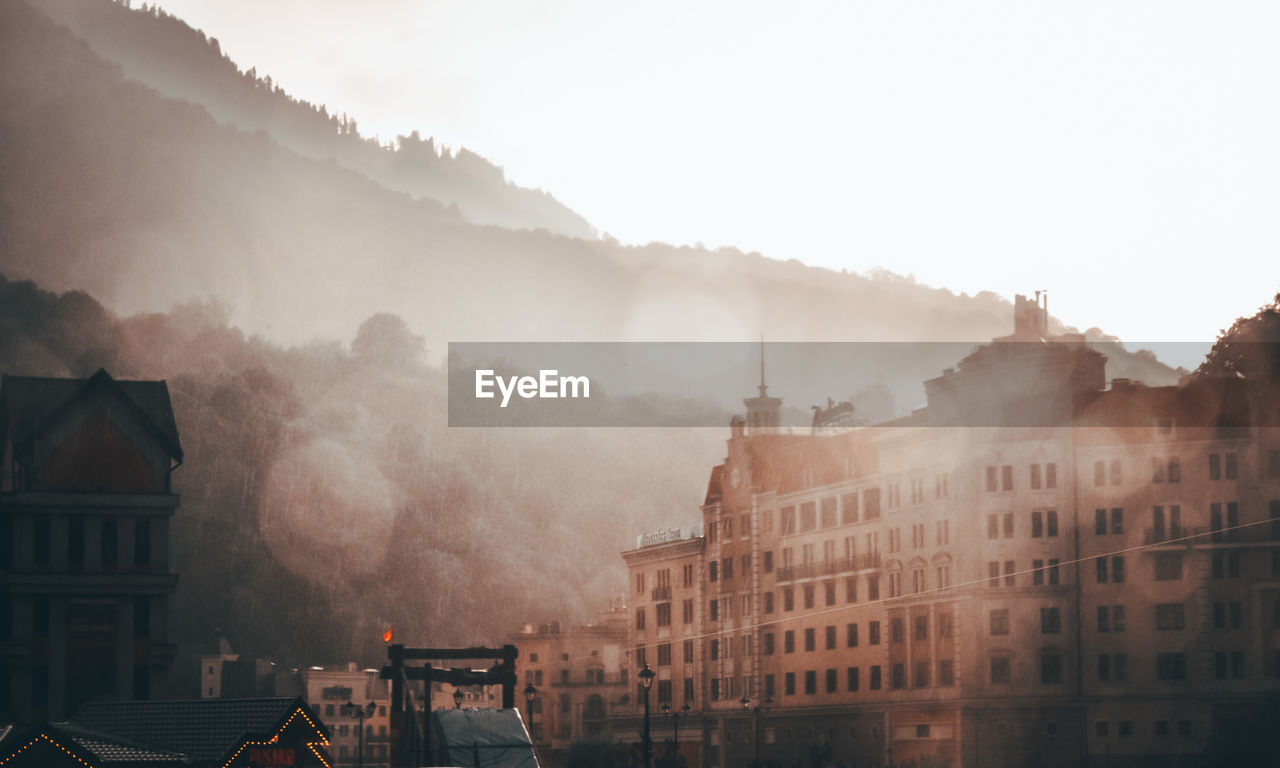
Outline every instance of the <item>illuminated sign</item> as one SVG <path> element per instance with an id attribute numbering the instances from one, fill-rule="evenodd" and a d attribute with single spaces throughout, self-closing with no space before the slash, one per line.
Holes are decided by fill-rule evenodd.
<path id="1" fill-rule="evenodd" d="M 295 750 L 291 748 L 267 747 L 249 747 L 246 768 L 291 768 L 296 765 L 295 758 Z"/>

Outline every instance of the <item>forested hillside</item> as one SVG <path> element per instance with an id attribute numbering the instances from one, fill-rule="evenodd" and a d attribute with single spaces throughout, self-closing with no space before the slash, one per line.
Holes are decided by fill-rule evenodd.
<path id="1" fill-rule="evenodd" d="M 381 628 L 390 623 L 407 642 L 497 642 L 525 621 L 587 619 L 626 585 L 620 553 L 640 530 L 696 521 L 706 470 L 722 456 L 724 430 L 453 430 L 445 428 L 444 373 L 423 363 L 423 343 L 393 315 L 372 316 L 350 342 L 286 348 L 248 337 L 228 323 L 218 303 L 187 303 L 166 312 L 119 318 L 84 293 L 51 294 L 31 284 L 0 279 L 0 374 L 87 376 L 103 366 L 116 378 L 167 379 L 186 458 L 173 478 L 183 501 L 174 522 L 173 564 L 181 576 L 175 625 L 183 644 L 209 643 L 222 631 L 237 650 L 301 661 L 377 660 Z"/>

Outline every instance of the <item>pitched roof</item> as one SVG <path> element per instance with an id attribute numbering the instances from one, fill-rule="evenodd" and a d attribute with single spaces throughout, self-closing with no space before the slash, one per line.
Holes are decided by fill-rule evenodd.
<path id="1" fill-rule="evenodd" d="M 110 734 L 101 733 L 69 724 L 55 724 L 54 728 L 80 746 L 94 755 L 103 763 L 187 763 L 187 757 L 183 754 L 166 750 L 145 747 Z"/>
<path id="2" fill-rule="evenodd" d="M 112 735 L 105 734 L 64 723 L 38 723 L 33 725 L 0 729 L 0 758 L 21 752 L 42 739 L 61 749 L 73 759 L 86 760 L 95 765 L 143 766 L 187 764 L 186 755 L 165 750 L 147 748 Z"/>
<path id="3" fill-rule="evenodd" d="M 98 388 L 108 388 L 117 393 L 154 427 L 159 438 L 166 443 L 175 458 L 181 459 L 182 451 L 166 381 L 126 381 L 113 379 L 104 369 L 100 369 L 88 379 L 29 377 L 4 375 L 0 383 L 0 404 L 3 408 L 10 435 L 16 444 L 28 439 L 42 425 L 51 419 L 73 400 Z"/>
<path id="4" fill-rule="evenodd" d="M 265 739 L 275 735 L 298 709 L 307 710 L 302 698 L 210 699 L 166 701 L 90 702 L 69 721 L 72 725 L 94 730 L 150 747 L 182 753 L 195 762 L 217 760 L 242 745 L 247 738 Z M 308 720 L 321 734 L 327 734 L 319 720 L 309 716 Z"/>

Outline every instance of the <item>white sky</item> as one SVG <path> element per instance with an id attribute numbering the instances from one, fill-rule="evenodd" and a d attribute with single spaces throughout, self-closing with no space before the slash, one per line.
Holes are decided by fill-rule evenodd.
<path id="1" fill-rule="evenodd" d="M 1129 341 L 1210 341 L 1239 314 L 1250 314 L 1280 289 L 1280 102 L 1276 88 L 1280 65 L 1280 4 L 1157 2 L 827 2 L 783 3 L 575 0 L 371 0 L 323 3 L 311 0 L 161 0 L 162 7 L 215 37 L 242 68 L 255 66 L 296 96 L 356 116 L 361 132 L 389 137 L 416 129 L 455 148 L 462 144 L 503 166 L 513 182 L 545 189 L 622 242 L 724 245 L 859 273 L 878 266 L 956 291 L 1014 294 L 1049 288 L 1051 312 L 1077 327 L 1099 326 Z"/>

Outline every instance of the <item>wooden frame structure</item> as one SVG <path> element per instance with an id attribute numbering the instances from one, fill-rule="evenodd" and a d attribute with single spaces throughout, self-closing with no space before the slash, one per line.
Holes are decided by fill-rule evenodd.
<path id="1" fill-rule="evenodd" d="M 463 648 L 407 648 L 402 644 L 395 644 L 388 647 L 388 664 L 381 669 L 380 678 L 391 681 L 390 737 L 392 766 L 434 766 L 431 741 L 431 683 L 444 682 L 456 687 L 502 685 L 502 708 L 515 709 L 515 690 L 517 679 L 515 664 L 518 654 L 516 646 L 508 644 L 498 648 L 477 647 Z M 435 667 L 429 661 L 492 659 L 496 662 L 487 670 Z M 409 682 L 419 680 L 425 682 L 421 717 L 417 711 Z M 408 665 L 414 661 L 429 662 L 420 666 Z"/>

